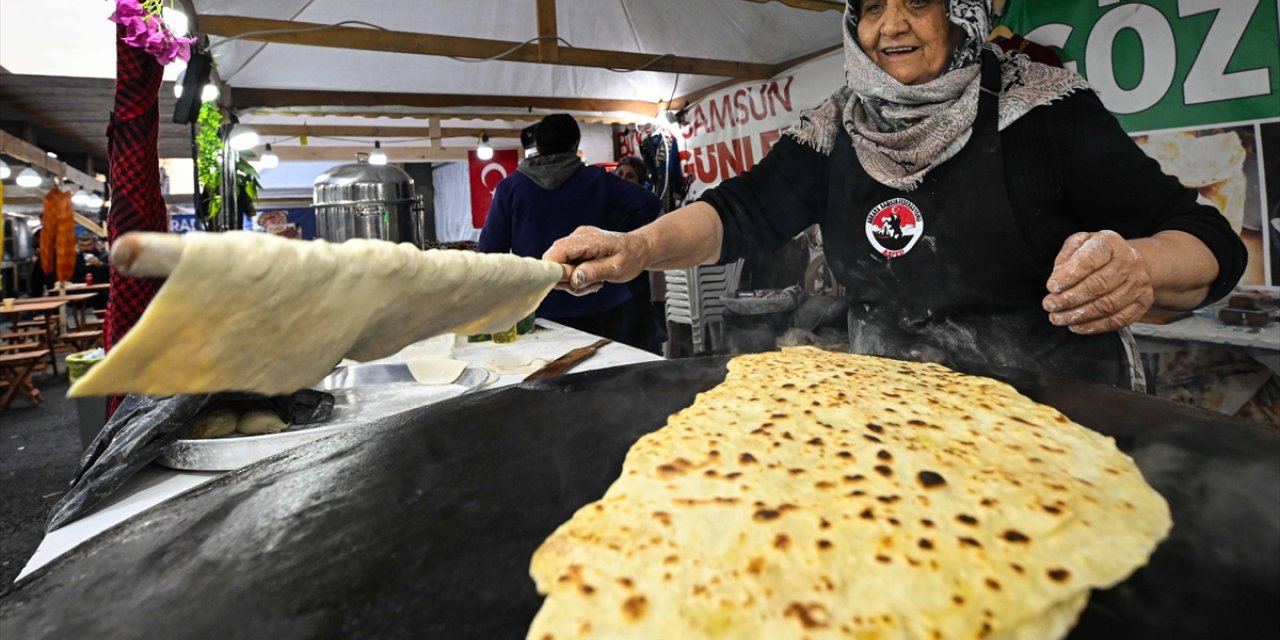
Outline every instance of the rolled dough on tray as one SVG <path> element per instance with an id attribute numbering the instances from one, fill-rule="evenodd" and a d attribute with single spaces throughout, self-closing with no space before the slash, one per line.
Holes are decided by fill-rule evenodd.
<path id="1" fill-rule="evenodd" d="M 362 362 L 390 356 L 407 345 L 444 333 L 486 333 L 506 329 L 533 310 L 561 277 L 561 267 L 555 263 L 509 255 L 450 250 L 420 250 L 412 245 L 360 239 L 334 244 L 323 241 L 299 241 L 255 232 L 189 233 L 179 263 L 133 329 L 69 391 L 72 397 L 134 393 L 152 396 L 240 391 L 279 395 L 317 384 L 344 356 Z"/>

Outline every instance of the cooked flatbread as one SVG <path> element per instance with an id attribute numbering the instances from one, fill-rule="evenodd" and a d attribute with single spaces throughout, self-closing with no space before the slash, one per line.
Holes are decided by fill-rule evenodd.
<path id="1" fill-rule="evenodd" d="M 389 356 L 409 344 L 443 333 L 482 333 L 506 329 L 533 310 L 562 275 L 557 264 L 509 255 L 446 250 L 422 251 L 411 245 L 359 239 L 337 244 L 297 241 L 261 233 L 232 232 L 188 235 L 176 268 L 131 332 L 69 390 L 71 396 L 136 393 L 155 396 L 249 390 L 269 395 L 286 394 L 319 382 L 343 356 L 363 362 Z"/>
<path id="2" fill-rule="evenodd" d="M 232 409 L 214 409 L 197 418 L 188 429 L 185 435 L 186 439 L 206 439 L 222 437 L 235 432 L 238 424 L 238 414 Z"/>
<path id="3" fill-rule="evenodd" d="M 258 409 L 245 412 L 238 419 L 235 430 L 241 434 L 250 435 L 261 435 L 277 433 L 288 428 L 288 423 L 281 419 L 275 411 L 268 409 Z"/>
<path id="4" fill-rule="evenodd" d="M 1167 505 L 1114 443 L 995 380 L 959 374 L 940 366 L 834 353 L 803 347 L 733 359 L 726 380 L 631 447 L 619 478 L 600 500 L 581 509 L 546 540 L 532 558 L 531 574 L 546 599 L 528 632 L 529 639 L 610 638 L 1018 638 L 1059 638 L 1072 627 L 1091 590 L 1115 585 L 1144 563 L 1171 526 Z"/>

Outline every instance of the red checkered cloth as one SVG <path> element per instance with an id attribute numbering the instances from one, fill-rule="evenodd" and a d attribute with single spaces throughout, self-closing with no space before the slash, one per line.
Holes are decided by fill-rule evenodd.
<path id="1" fill-rule="evenodd" d="M 124 25 L 116 25 L 117 79 L 113 110 L 107 131 L 112 203 L 107 225 L 109 240 L 113 243 L 121 234 L 133 231 L 166 232 L 168 228 L 166 209 L 161 195 L 158 158 L 158 94 L 162 80 L 163 68 L 152 55 L 124 43 Z M 131 278 L 118 273 L 113 268 L 110 273 L 111 292 L 104 324 L 104 341 L 107 351 L 120 341 L 135 324 L 162 284 L 162 280 Z M 108 403 L 108 416 L 112 414 L 121 400 L 113 396 Z"/>

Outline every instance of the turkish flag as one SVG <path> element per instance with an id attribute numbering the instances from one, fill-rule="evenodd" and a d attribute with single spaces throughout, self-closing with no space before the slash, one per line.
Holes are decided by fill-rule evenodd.
<path id="1" fill-rule="evenodd" d="M 468 159 L 472 217 L 473 227 L 478 229 L 483 227 L 497 186 L 499 182 L 516 171 L 519 161 L 518 150 L 508 149 L 506 150 L 495 150 L 492 158 L 488 160 L 480 160 L 474 151 L 468 151 Z"/>

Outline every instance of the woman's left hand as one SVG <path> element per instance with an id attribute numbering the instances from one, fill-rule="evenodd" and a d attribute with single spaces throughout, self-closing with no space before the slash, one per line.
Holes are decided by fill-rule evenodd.
<path id="1" fill-rule="evenodd" d="M 1080 232 L 1068 237 L 1055 261 L 1055 265 L 1046 285 L 1050 294 L 1043 299 L 1043 306 L 1053 324 L 1066 327 L 1077 334 L 1094 334 L 1118 330 L 1133 323 L 1143 316 L 1155 301 L 1151 273 L 1141 253 L 1115 231 L 1105 230 L 1098 232 Z"/>

